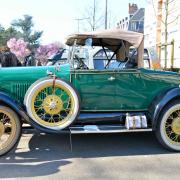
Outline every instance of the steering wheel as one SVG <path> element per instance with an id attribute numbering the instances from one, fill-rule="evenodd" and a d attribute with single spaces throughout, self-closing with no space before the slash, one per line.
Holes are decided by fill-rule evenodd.
<path id="1" fill-rule="evenodd" d="M 78 65 L 77 69 L 89 69 L 82 59 L 76 54 L 74 56 L 77 60 L 78 61 Z"/>

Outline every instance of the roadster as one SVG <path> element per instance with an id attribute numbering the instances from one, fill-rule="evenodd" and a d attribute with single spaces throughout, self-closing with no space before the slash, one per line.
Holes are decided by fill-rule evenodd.
<path id="1" fill-rule="evenodd" d="M 71 34 L 67 39 L 66 44 L 69 45 L 68 63 L 55 66 L 29 67 L 0 68 L 0 155 L 3 155 L 11 150 L 17 144 L 21 134 L 21 130 L 22 122 L 26 122 L 35 128 L 47 133 L 60 133 L 69 131 L 72 133 L 117 133 L 124 132 L 153 131 L 162 145 L 170 150 L 180 151 L 180 74 L 171 72 L 149 69 L 145 69 L 143 63 L 143 34 L 115 29 L 85 33 Z M 92 53 L 95 47 L 102 47 L 106 56 L 104 61 L 100 60 L 101 68 L 96 68 Z M 137 54 L 134 59 L 133 54 L 129 54 L 129 47 L 135 48 Z M 112 53 L 106 54 L 108 48 Z"/>

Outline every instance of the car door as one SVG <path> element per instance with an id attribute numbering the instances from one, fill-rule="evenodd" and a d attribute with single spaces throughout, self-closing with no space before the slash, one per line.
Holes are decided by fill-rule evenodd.
<path id="1" fill-rule="evenodd" d="M 117 109 L 116 96 L 116 72 L 114 71 L 102 70 L 103 71 L 93 70 L 75 70 L 71 72 L 71 81 L 74 86 L 78 91 L 81 99 L 81 110 L 88 111 L 108 111 L 115 110 Z"/>
<path id="2" fill-rule="evenodd" d="M 143 80 L 141 76 L 141 71 L 137 69 L 120 69 L 116 74 L 116 106 L 122 111 L 143 111 L 147 109 L 147 106 L 146 101 L 147 97 L 145 93 L 143 92 L 147 90 Z"/>
<path id="3" fill-rule="evenodd" d="M 118 70 L 105 70 L 101 71 L 93 70 L 76 70 L 71 73 L 71 80 L 73 84 L 78 91 L 80 95 L 81 99 L 81 109 L 87 111 L 139 111 L 146 110 L 147 108 L 146 100 L 147 98 L 144 92 L 145 88 L 144 82 L 141 78 L 140 71 L 137 69 L 122 69 Z"/>

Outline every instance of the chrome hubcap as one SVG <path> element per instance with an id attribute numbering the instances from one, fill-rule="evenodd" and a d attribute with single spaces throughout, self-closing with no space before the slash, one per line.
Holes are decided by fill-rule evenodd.
<path id="1" fill-rule="evenodd" d="M 58 96 L 54 95 L 49 95 L 44 99 L 43 103 L 43 107 L 46 113 L 51 114 L 58 114 L 61 110 L 63 107 L 63 103 L 62 101 Z"/>
<path id="2" fill-rule="evenodd" d="M 49 108 L 54 109 L 58 106 L 57 105 L 56 102 L 52 101 L 51 103 L 50 101 Z"/>

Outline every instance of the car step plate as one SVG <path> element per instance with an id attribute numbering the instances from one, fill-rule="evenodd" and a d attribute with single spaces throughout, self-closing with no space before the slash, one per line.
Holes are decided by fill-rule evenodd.
<path id="1" fill-rule="evenodd" d="M 152 131 L 152 129 L 151 128 L 141 129 L 128 129 L 124 126 L 116 125 L 85 125 L 83 126 L 73 126 L 69 128 L 71 133 L 74 134 L 78 134 L 95 133 L 113 133 L 134 132 L 139 132 Z"/>

